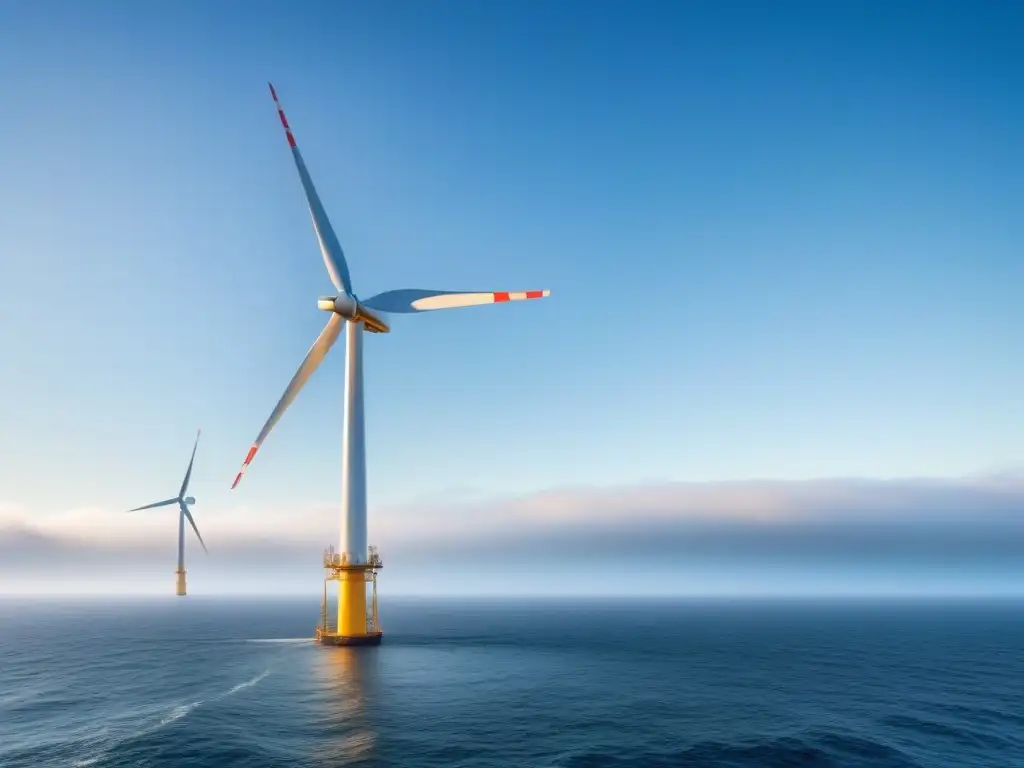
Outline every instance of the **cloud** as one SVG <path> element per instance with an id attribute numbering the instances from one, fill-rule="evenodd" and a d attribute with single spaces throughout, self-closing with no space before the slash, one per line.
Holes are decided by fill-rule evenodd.
<path id="1" fill-rule="evenodd" d="M 555 538 L 562 542 L 593 542 L 598 538 L 625 543 L 650 537 L 651 532 L 677 531 L 687 536 L 710 531 L 734 532 L 747 531 L 758 537 L 784 536 L 787 530 L 879 530 L 916 529 L 924 533 L 961 526 L 989 528 L 1016 524 L 1024 507 L 1024 482 L 1014 477 L 951 480 L 869 480 L 755 481 L 708 483 L 669 483 L 617 488 L 570 488 L 484 502 L 415 505 L 406 509 L 382 510 L 372 526 L 400 546 L 461 546 L 466 543 L 504 547 L 512 541 Z"/>
<path id="2" fill-rule="evenodd" d="M 397 507 L 371 509 L 371 539 L 400 573 L 442 564 L 453 573 L 512 573 L 525 569 L 576 569 L 666 572 L 704 569 L 732 573 L 751 568 L 817 569 L 826 574 L 852 569 L 929 569 L 949 572 L 1018 572 L 1024 562 L 1024 479 L 1018 474 L 956 479 L 753 481 L 713 483 L 667 483 L 615 488 L 567 488 L 502 499 L 487 499 L 462 491 Z M 155 559 L 172 562 L 177 526 L 175 509 L 129 513 L 86 506 L 50 514 L 34 513 L 13 504 L 0 504 L 0 579 L 9 582 L 19 574 L 72 573 L 75 569 L 153 571 Z M 205 568 L 222 576 L 249 573 L 269 580 L 274 573 L 317 579 L 319 552 L 338 538 L 339 514 L 336 505 L 320 504 L 278 510 L 244 506 L 196 509 L 196 519 L 212 554 L 207 560 L 190 542 L 190 568 Z"/>

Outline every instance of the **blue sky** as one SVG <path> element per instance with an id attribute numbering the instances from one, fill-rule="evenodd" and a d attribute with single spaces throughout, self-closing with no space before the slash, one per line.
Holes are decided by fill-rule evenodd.
<path id="1" fill-rule="evenodd" d="M 119 510 L 167 495 L 179 482 L 196 427 L 203 427 L 194 488 L 208 516 L 242 503 L 261 515 L 337 503 L 343 357 L 337 348 L 269 438 L 237 492 L 226 491 L 250 443 L 325 320 L 315 298 L 330 291 L 299 186 L 265 83 L 273 80 L 363 295 L 401 287 L 496 290 L 552 289 L 547 301 L 395 319 L 392 335 L 367 339 L 366 374 L 371 515 L 455 493 L 500 499 L 558 488 L 773 478 L 958 476 L 1019 466 L 1024 453 L 1021 344 L 1024 223 L 1024 10 L 1011 4 L 620 3 L 469 2 L 204 4 L 6 3 L 0 8 L 5 117 L 0 126 L 0 325 L 5 407 L 0 412 L 0 502 L 29 518 L 77 508 Z"/>

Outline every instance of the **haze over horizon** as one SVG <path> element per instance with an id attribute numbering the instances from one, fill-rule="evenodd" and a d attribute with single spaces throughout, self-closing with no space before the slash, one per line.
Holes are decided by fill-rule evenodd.
<path id="1" fill-rule="evenodd" d="M 13 2 L 0 6 L 0 64 L 9 118 L 1 124 L 0 353 L 5 394 L 0 438 L 0 593 L 169 593 L 174 568 L 175 512 L 122 512 L 176 492 L 197 426 L 203 429 L 191 493 L 209 555 L 187 542 L 190 592 L 318 593 L 320 551 L 338 537 L 342 354 L 332 353 L 264 445 L 237 492 L 227 490 L 255 434 L 324 322 L 315 299 L 330 291 L 300 188 L 265 83 L 273 80 L 362 295 L 393 287 L 553 291 L 543 302 L 394 318 L 391 334 L 365 341 L 370 540 L 385 557 L 381 594 L 1024 594 L 1024 311 L 1017 296 L 1024 281 L 1024 6 L 948 2 L 827 6 L 804 2 L 647 5 L 452 2 L 431 7 L 411 2 L 353 3 L 175 5 L 173 10 L 119 3 Z"/>
<path id="2" fill-rule="evenodd" d="M 371 542 L 380 545 L 386 563 L 382 578 L 390 595 L 679 595 L 795 596 L 1024 595 L 1024 478 L 995 476 L 954 480 L 830 480 L 797 482 L 665 483 L 622 488 L 572 488 L 499 500 L 456 489 L 409 505 L 373 509 Z M 150 510 L 129 523 L 124 512 L 87 507 L 34 519 L 10 507 L 0 509 L 0 594 L 90 593 L 166 594 L 177 510 Z M 314 594 L 322 549 L 338 539 L 338 505 L 323 503 L 283 511 L 239 505 L 196 516 L 212 554 L 207 558 L 189 536 L 187 566 L 197 594 Z"/>

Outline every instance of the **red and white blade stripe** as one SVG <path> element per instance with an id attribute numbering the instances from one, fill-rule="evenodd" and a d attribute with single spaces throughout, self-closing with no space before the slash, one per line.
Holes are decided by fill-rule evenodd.
<path id="1" fill-rule="evenodd" d="M 547 297 L 551 292 L 548 290 L 533 290 L 535 291 L 515 292 L 493 292 L 493 303 L 508 301 L 514 301 Z"/>
<path id="2" fill-rule="evenodd" d="M 549 296 L 550 290 L 536 290 L 521 292 L 464 292 L 446 293 L 423 297 L 412 301 L 412 306 L 415 310 L 424 311 L 472 306 L 530 299 L 537 299 Z"/>
<path id="3" fill-rule="evenodd" d="M 250 449 L 243 464 L 234 481 L 231 487 L 232 491 L 237 486 L 249 465 L 259 449 L 259 445 L 254 444 Z"/>
<path id="4" fill-rule="evenodd" d="M 271 93 L 278 111 L 280 120 L 285 131 L 290 148 L 296 148 L 296 143 L 292 134 L 283 109 L 277 97 L 276 91 L 271 83 L 268 83 Z"/>

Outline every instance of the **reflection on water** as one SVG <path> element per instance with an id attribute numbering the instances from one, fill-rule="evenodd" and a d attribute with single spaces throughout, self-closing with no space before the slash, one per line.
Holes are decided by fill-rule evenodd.
<path id="1" fill-rule="evenodd" d="M 312 655 L 314 671 L 321 690 L 324 709 L 322 721 L 330 737 L 318 745 L 318 756 L 333 763 L 342 764 L 365 760 L 372 756 L 377 737 L 374 719 L 376 696 L 379 689 L 378 680 L 379 648 L 351 648 L 318 646 Z"/>

